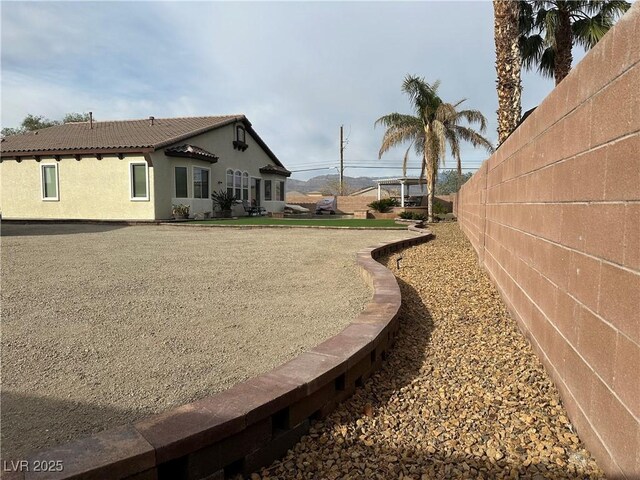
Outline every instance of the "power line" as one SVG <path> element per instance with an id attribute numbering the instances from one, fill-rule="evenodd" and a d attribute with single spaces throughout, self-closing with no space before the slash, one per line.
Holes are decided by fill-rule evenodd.
<path id="1" fill-rule="evenodd" d="M 296 170 L 289 170 L 293 173 L 298 172 L 310 171 L 323 170 L 331 169 L 330 170 L 338 168 L 336 167 L 319 167 L 317 168 L 302 169 Z"/>
<path id="2" fill-rule="evenodd" d="M 389 169 L 393 170 L 394 169 L 401 170 L 403 167 L 395 167 L 373 166 L 345 166 L 345 168 L 360 169 Z M 457 170 L 457 167 L 439 167 L 438 169 L 439 171 L 444 170 Z M 477 170 L 480 166 L 476 167 L 464 167 L 460 170 Z M 408 165 L 407 170 L 421 170 L 421 167 L 409 167 Z"/>

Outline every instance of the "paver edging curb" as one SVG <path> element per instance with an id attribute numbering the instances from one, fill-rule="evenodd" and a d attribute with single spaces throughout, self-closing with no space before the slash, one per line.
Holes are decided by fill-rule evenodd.
<path id="1" fill-rule="evenodd" d="M 367 227 L 345 226 L 309 225 L 279 225 L 275 224 L 271 225 L 232 224 L 216 224 L 174 223 L 160 223 L 157 225 L 166 226 L 196 228 L 223 228 L 246 229 L 263 229 L 267 228 L 284 229 L 317 229 L 340 230 L 378 230 L 401 231 L 404 229 L 397 227 Z"/>
<path id="2" fill-rule="evenodd" d="M 63 471 L 36 472 L 24 470 L 20 472 L 2 472 L 2 479 L 144 479 L 201 478 L 222 479 L 234 473 L 249 474 L 279 458 L 307 432 L 312 419 L 325 416 L 339 403 L 349 397 L 361 383 L 380 367 L 395 339 L 401 302 L 400 290 L 394 275 L 375 259 L 399 250 L 428 241 L 433 235 L 426 229 L 415 229 L 420 235 L 399 241 L 380 244 L 358 251 L 356 260 L 363 276 L 373 289 L 372 299 L 348 326 L 339 333 L 306 352 L 268 372 L 238 384 L 225 391 L 144 419 L 38 452 L 28 457 L 27 465 L 32 466 L 43 461 L 62 462 Z"/>

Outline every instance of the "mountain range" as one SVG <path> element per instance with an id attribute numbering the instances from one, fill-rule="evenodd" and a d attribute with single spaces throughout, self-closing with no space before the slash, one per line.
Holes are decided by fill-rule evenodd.
<path id="1" fill-rule="evenodd" d="M 287 179 L 287 191 L 297 191 L 303 193 L 335 189 L 339 182 L 339 175 L 335 174 L 317 176 L 305 181 L 291 178 Z M 344 176 L 345 188 L 350 191 L 356 191 L 368 187 L 376 185 L 373 178 L 367 177 L 354 177 Z"/>

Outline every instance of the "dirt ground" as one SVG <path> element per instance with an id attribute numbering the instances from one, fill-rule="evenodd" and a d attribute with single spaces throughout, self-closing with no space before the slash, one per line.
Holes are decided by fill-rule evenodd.
<path id="1" fill-rule="evenodd" d="M 55 225 L 6 225 L 2 226 L 1 250 L 2 270 L 2 400 L 1 435 L 2 458 L 23 458 L 26 453 L 144 417 L 225 389 L 242 380 L 267 371 L 342 330 L 368 302 L 371 294 L 355 265 L 355 253 L 362 247 L 415 235 L 404 231 L 367 231 L 272 229 L 181 228 L 164 226 Z"/>

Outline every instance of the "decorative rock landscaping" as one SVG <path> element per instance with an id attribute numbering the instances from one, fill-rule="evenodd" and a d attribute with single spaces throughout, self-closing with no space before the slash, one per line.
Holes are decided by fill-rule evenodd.
<path id="1" fill-rule="evenodd" d="M 353 396 L 323 420 L 312 424 L 308 434 L 281 460 L 251 476 L 252 480 L 274 478 L 306 479 L 369 478 L 385 479 L 478 478 L 602 478 L 603 474 L 579 439 L 564 410 L 556 389 L 506 309 L 497 292 L 479 266 L 473 250 L 455 223 L 431 226 L 436 239 L 404 251 L 397 270 L 398 254 L 382 260 L 398 277 L 402 293 L 401 327 L 396 343 L 382 369 L 371 377 Z"/>

